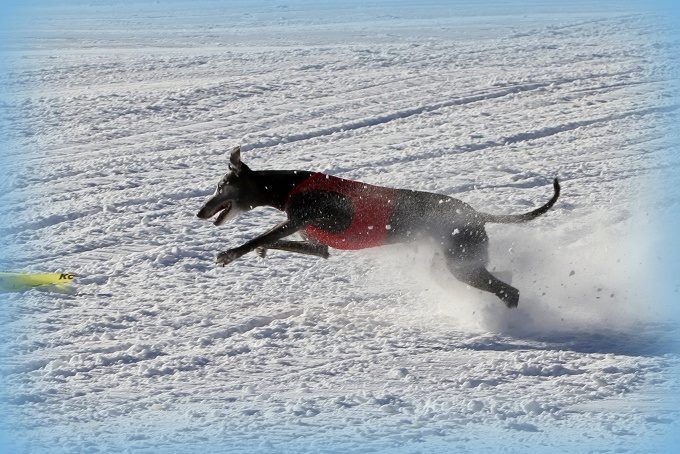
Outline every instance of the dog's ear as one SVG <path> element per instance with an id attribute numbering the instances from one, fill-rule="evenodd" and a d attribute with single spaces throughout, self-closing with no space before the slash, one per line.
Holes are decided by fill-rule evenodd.
<path id="1" fill-rule="evenodd" d="M 241 159 L 241 153 L 240 146 L 237 146 L 232 149 L 230 156 L 230 160 L 229 169 L 233 171 L 237 176 L 241 172 L 243 165 Z"/>

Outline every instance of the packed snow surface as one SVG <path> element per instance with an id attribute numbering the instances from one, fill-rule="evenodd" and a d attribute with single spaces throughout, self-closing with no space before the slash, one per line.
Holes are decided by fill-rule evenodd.
<path id="1" fill-rule="evenodd" d="M 123 449 L 291 452 L 334 450 L 341 452 L 508 450 L 652 452 L 678 427 L 678 359 L 667 320 L 650 283 L 660 258 L 650 254 L 658 229 L 657 173 L 665 168 L 669 145 L 664 133 L 680 107 L 667 92 L 669 50 L 654 16 L 602 2 L 596 8 L 577 2 L 558 10 L 514 2 L 481 9 L 473 4 L 383 2 L 371 7 L 295 2 L 247 3 L 67 2 L 30 10 L 19 31 L 4 41 L 2 101 L 9 126 L 2 131 L 7 174 L 0 197 L 5 215 L 1 235 L 14 249 L 4 263 L 18 271 L 69 271 L 78 275 L 75 293 L 30 292 L 4 295 L 2 320 L 7 346 L 1 370 L 10 425 L 26 450 L 119 451 Z M 253 169 L 305 169 L 387 186 L 430 191 L 457 197 L 488 213 L 522 213 L 548 201 L 553 177 L 560 176 L 563 196 L 549 213 L 525 225 L 489 225 L 492 269 L 521 290 L 520 308 L 508 311 L 498 299 L 455 282 L 428 244 L 407 244 L 354 252 L 332 251 L 328 260 L 273 251 L 263 260 L 251 254 L 224 268 L 214 265 L 215 254 L 260 234 L 284 217 L 273 209 L 257 209 L 219 228 L 194 216 L 227 169 L 228 150 L 241 143 L 244 161 Z"/>

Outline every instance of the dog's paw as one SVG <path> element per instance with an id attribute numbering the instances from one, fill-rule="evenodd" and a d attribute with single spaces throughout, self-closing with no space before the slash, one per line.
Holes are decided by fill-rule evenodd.
<path id="1" fill-rule="evenodd" d="M 518 307 L 519 297 L 519 290 L 508 286 L 508 288 L 501 291 L 499 295 L 498 295 L 508 308 L 514 308 Z"/>
<path id="2" fill-rule="evenodd" d="M 256 249 L 256 253 L 259 257 L 264 258 L 266 257 L 267 253 L 267 249 L 263 247 L 259 247 L 257 248 Z"/>
<path id="3" fill-rule="evenodd" d="M 234 261 L 243 255 L 240 252 L 234 249 L 225 251 L 219 253 L 216 258 L 216 263 L 224 266 Z"/>
<path id="4" fill-rule="evenodd" d="M 325 259 L 328 259 L 330 255 L 329 253 L 329 249 L 327 246 L 323 245 L 317 249 L 316 254 L 318 256 Z"/>

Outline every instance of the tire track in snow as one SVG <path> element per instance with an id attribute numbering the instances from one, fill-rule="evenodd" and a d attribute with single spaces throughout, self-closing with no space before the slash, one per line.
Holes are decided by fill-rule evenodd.
<path id="1" fill-rule="evenodd" d="M 592 80 L 598 78 L 630 75 L 632 71 L 623 71 L 625 72 L 599 74 L 586 77 L 565 78 L 558 80 L 513 85 L 500 90 L 492 91 L 487 90 L 481 93 L 458 97 L 441 102 L 428 104 L 418 107 L 400 110 L 379 115 L 342 123 L 328 127 L 292 134 L 282 137 L 261 140 L 257 142 L 242 144 L 241 148 L 245 151 L 292 143 L 330 135 L 340 132 L 351 131 L 385 124 L 397 120 L 404 119 L 425 113 L 437 111 L 452 106 L 471 104 L 476 102 L 501 98 L 510 95 L 534 91 L 553 86 L 560 86 L 583 80 Z"/>
<path id="2" fill-rule="evenodd" d="M 264 139 L 259 142 L 241 145 L 243 151 L 276 146 L 330 135 L 340 132 L 350 131 L 385 124 L 395 120 L 403 119 L 453 106 L 473 103 L 480 101 L 503 97 L 512 94 L 540 89 L 550 85 L 550 83 L 530 83 L 488 93 L 456 98 L 437 103 L 429 104 L 415 108 L 405 109 L 381 115 L 365 118 L 336 125 L 300 133 L 295 133 L 280 138 Z"/>
<path id="3" fill-rule="evenodd" d="M 406 156 L 399 156 L 367 162 L 365 166 L 372 166 L 385 167 L 415 161 L 439 158 L 447 155 L 474 152 L 496 147 L 500 147 L 526 141 L 542 139 L 565 132 L 572 131 L 578 128 L 608 123 L 632 117 L 668 113 L 675 111 L 680 107 L 680 103 L 662 107 L 653 107 L 625 112 L 586 120 L 570 122 L 520 133 L 476 144 L 467 144 L 452 148 L 421 153 L 413 153 Z M 334 174 L 343 173 L 354 169 L 348 168 L 336 167 L 328 170 Z"/>
<path id="4" fill-rule="evenodd" d="M 388 123 L 391 121 L 441 109 L 457 105 L 463 105 L 485 100 L 500 98 L 505 96 L 552 86 L 560 86 L 583 80 L 589 81 L 609 77 L 617 77 L 629 75 L 632 71 L 598 74 L 525 84 L 513 85 L 492 93 L 487 90 L 481 93 L 468 95 L 463 94 L 456 98 L 437 103 L 433 103 L 414 108 L 404 109 L 342 123 L 325 128 L 303 132 L 242 145 L 243 150 L 264 148 L 331 135 L 340 132 L 350 131 Z M 241 112 L 234 112 L 218 119 L 187 123 L 161 130 L 147 131 L 108 139 L 104 138 L 102 145 L 94 148 L 82 143 L 75 143 L 53 148 L 50 150 L 63 152 L 67 150 L 81 154 L 110 154 L 112 151 L 127 147 L 132 147 L 131 154 L 137 154 L 140 146 L 158 141 L 160 137 L 169 140 L 177 140 L 222 130 L 226 127 L 232 127 L 249 123 L 247 119 L 237 123 L 226 121 L 224 119 L 239 116 Z M 406 77 L 361 87 L 347 92 L 362 91 L 377 86 L 388 85 L 423 76 Z M 340 106 L 355 102 L 382 96 L 380 92 L 329 104 L 333 106 Z M 48 160 L 47 156 L 24 157 L 23 162 L 33 164 Z M 405 86 L 391 93 L 419 91 L 424 87 Z M 297 109 L 289 109 L 284 112 L 266 117 L 266 121 L 285 116 Z M 315 100 L 337 97 L 337 92 L 313 98 Z M 274 109 L 291 105 L 287 102 L 270 106 Z M 431 80 L 428 85 L 442 84 L 442 80 Z M 326 105 L 313 105 L 311 109 L 318 109 Z M 626 86 L 625 81 L 614 86 Z M 297 124 L 300 119 L 293 119 L 292 123 Z M 174 149 L 178 146 L 173 143 L 170 148 Z M 591 87 L 595 90 L 603 87 Z M 248 135 L 259 134 L 254 132 Z M 268 131 L 264 129 L 260 133 Z M 119 152 L 117 156 L 123 156 Z M 87 140 L 92 141 L 91 137 Z"/>
<path id="5" fill-rule="evenodd" d="M 240 122 L 226 121 L 226 119 L 242 115 L 242 111 L 237 111 L 222 116 L 218 119 L 214 119 L 202 121 L 193 121 L 169 127 L 119 136 L 111 138 L 102 137 L 102 146 L 92 148 L 93 137 L 89 137 L 83 142 L 76 142 L 50 148 L 51 151 L 62 153 L 66 151 L 80 154 L 108 153 L 123 147 L 136 147 L 131 151 L 136 154 L 139 146 L 155 142 L 160 138 L 167 139 L 180 139 L 198 134 L 206 134 L 223 129 L 230 126 L 242 125 L 252 120 L 245 120 Z M 327 106 L 339 106 L 383 96 L 382 91 L 362 96 L 345 99 L 341 101 L 327 104 L 315 104 L 309 109 L 317 109 Z M 428 76 L 419 75 L 410 77 L 404 77 L 347 90 L 344 94 L 362 91 Z M 43 156 L 24 157 L 22 162 L 26 164 L 40 163 L 50 159 Z M 298 109 L 288 109 L 284 112 L 268 116 L 256 122 L 268 121 L 288 115 Z M 301 101 L 317 101 L 328 98 L 338 98 L 338 92 L 324 95 L 306 98 Z M 390 92 L 397 93 L 412 90 L 422 90 L 424 84 L 416 86 L 405 86 Z M 274 110 L 292 105 L 290 101 L 281 103 L 269 105 L 268 108 Z M 426 85 L 434 85 L 443 81 L 437 80 L 429 80 Z M 213 97 L 221 96 L 223 93 L 217 93 Z M 249 85 L 245 85 L 239 89 L 246 89 Z M 293 123 L 298 123 L 294 119 Z"/>

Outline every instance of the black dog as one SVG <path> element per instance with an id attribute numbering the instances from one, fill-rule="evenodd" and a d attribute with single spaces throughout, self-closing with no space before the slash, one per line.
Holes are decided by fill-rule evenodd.
<path id="1" fill-rule="evenodd" d="M 260 206 L 270 206 L 285 212 L 288 219 L 262 235 L 236 248 L 219 253 L 216 262 L 225 265 L 254 250 L 264 256 L 267 249 L 278 249 L 328 258 L 328 246 L 338 249 L 359 249 L 412 240 L 424 236 L 432 238 L 440 245 L 449 270 L 457 279 L 476 288 L 495 294 L 510 308 L 518 306 L 519 290 L 499 280 L 486 270 L 488 238 L 485 229 L 485 223 L 517 223 L 534 219 L 549 210 L 558 199 L 560 191 L 558 180 L 554 180 L 554 195 L 545 205 L 528 213 L 517 215 L 493 215 L 479 212 L 460 200 L 435 193 L 380 187 L 309 171 L 253 171 L 241 162 L 240 148 L 236 147 L 231 153 L 229 171 L 219 182 L 215 193 L 196 215 L 206 220 L 219 213 L 214 225 L 219 225 L 241 213 Z M 287 241 L 282 239 L 299 231 L 306 241 Z"/>

